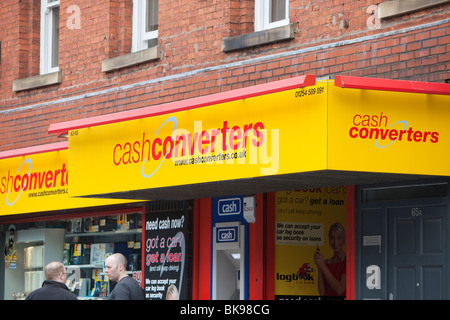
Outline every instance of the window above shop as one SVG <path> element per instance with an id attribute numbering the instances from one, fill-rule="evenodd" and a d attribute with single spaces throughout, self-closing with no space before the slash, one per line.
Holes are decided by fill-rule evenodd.
<path id="1" fill-rule="evenodd" d="M 132 27 L 133 31 L 132 36 L 132 52 L 144 50 L 157 45 L 158 35 L 158 0 L 133 0 L 133 23 Z"/>
<path id="2" fill-rule="evenodd" d="M 40 74 L 45 74 L 59 71 L 59 12 L 60 0 L 43 0 L 41 4 L 41 47 L 40 70 Z"/>
<path id="3" fill-rule="evenodd" d="M 36 36 L 32 31 L 24 37 L 30 42 L 38 41 L 40 45 L 37 53 L 31 50 L 31 55 L 37 55 L 39 52 L 39 59 L 33 59 L 39 63 L 39 74 L 14 80 L 13 83 L 13 91 L 16 92 L 57 84 L 62 83 L 62 73 L 59 69 L 59 52 L 60 0 L 41 0 L 40 18 L 36 13 L 31 19 L 34 21 L 40 19 L 40 32 Z"/>
<path id="4" fill-rule="evenodd" d="M 103 60 L 102 65 L 102 72 L 108 72 L 143 63 L 158 60 L 161 58 L 161 49 L 158 43 L 158 11 L 159 5 L 158 0 L 133 0 L 132 21 L 131 53 L 124 54 L 119 56 Z"/>
<path id="5" fill-rule="evenodd" d="M 294 39 L 294 32 L 295 34 L 294 24 L 290 23 L 289 14 L 289 0 L 255 0 L 254 5 L 254 32 L 226 38 L 222 39 L 222 52 L 226 52 L 244 49 L 261 45 L 269 44 L 275 42 Z"/>
<path id="6" fill-rule="evenodd" d="M 256 0 L 255 3 L 255 32 L 265 30 L 281 27 L 289 24 L 289 0 Z"/>

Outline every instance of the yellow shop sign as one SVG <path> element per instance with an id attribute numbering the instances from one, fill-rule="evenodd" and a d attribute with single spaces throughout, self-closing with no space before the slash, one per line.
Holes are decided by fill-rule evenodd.
<path id="1" fill-rule="evenodd" d="M 448 160 L 450 153 L 450 128 L 447 124 L 450 120 L 450 96 L 429 94 L 372 90 L 352 89 L 345 89 L 329 85 L 328 116 L 329 120 L 328 131 L 328 168 L 339 170 L 429 175 L 450 175 L 450 164 Z"/>
<path id="2" fill-rule="evenodd" d="M 448 160 L 450 147 L 450 85 L 405 81 L 337 76 L 335 80 L 307 82 L 304 86 L 298 84 L 300 77 L 203 97 L 84 119 L 54 125 L 48 132 L 68 132 L 70 168 L 71 194 L 78 196 L 115 196 L 125 193 L 132 198 L 134 190 L 145 190 L 233 180 L 286 176 L 294 185 L 297 178 L 308 184 L 307 177 L 297 177 L 292 174 L 307 173 L 314 183 L 314 173 L 339 172 L 342 178 L 348 172 L 390 173 L 416 175 L 450 175 Z M 270 86 L 279 90 L 269 91 Z M 269 179 L 260 179 L 259 184 Z"/>
<path id="3" fill-rule="evenodd" d="M 101 205 L 105 205 L 122 202 L 118 200 L 91 199 L 73 198 L 70 197 L 68 160 L 68 149 L 25 155 L 0 159 L 0 215 L 5 215 L 66 209 Z"/>
<path id="4" fill-rule="evenodd" d="M 82 196 L 154 188 L 272 175 L 304 171 L 324 169 L 326 162 L 326 109 L 320 107 L 326 104 L 326 84 L 319 84 L 308 88 L 310 94 L 303 97 L 303 92 L 295 89 L 173 113 L 85 128 L 76 129 L 69 132 L 69 145 L 71 176 L 75 194 Z"/>

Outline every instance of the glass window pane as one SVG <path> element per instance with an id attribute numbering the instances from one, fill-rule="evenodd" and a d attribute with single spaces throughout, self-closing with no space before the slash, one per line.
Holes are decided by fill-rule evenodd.
<path id="1" fill-rule="evenodd" d="M 148 32 L 158 30 L 158 0 L 147 0 L 147 12 L 146 19 L 147 17 L 146 26 L 146 32 Z"/>
<path id="2" fill-rule="evenodd" d="M 54 68 L 59 66 L 59 7 L 56 7 L 52 9 L 52 49 L 51 47 L 52 54 L 51 63 L 51 67 Z"/>
<path id="3" fill-rule="evenodd" d="M 156 38 L 152 38 L 154 39 L 146 40 L 147 44 L 147 47 L 150 48 L 156 46 L 158 43 L 158 39 Z"/>
<path id="4" fill-rule="evenodd" d="M 270 17 L 270 23 L 286 19 L 286 0 L 270 0 L 269 2 L 270 9 L 269 7 Z"/>

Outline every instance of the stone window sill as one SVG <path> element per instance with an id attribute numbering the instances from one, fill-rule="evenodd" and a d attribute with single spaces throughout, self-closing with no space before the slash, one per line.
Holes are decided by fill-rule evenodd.
<path id="1" fill-rule="evenodd" d="M 127 54 L 112 58 L 103 60 L 102 63 L 102 72 L 108 72 L 120 69 L 142 63 L 161 59 L 161 49 L 159 45 L 147 49 L 132 53 Z"/>
<path id="2" fill-rule="evenodd" d="M 386 1 L 379 4 L 378 10 L 379 18 L 381 19 L 388 18 L 427 8 L 429 7 L 436 6 L 441 4 L 450 3 L 450 0 L 407 0 L 409 1 L 401 0 L 393 0 L 389 1 Z"/>
<path id="3" fill-rule="evenodd" d="M 52 73 L 44 74 L 21 79 L 17 79 L 13 81 L 13 91 L 15 92 L 27 90 L 41 87 L 62 83 L 62 71 L 58 71 Z"/>
<path id="4" fill-rule="evenodd" d="M 227 52 L 245 49 L 256 46 L 268 44 L 275 42 L 294 39 L 295 35 L 295 24 L 291 23 L 289 25 L 272 29 L 265 30 L 233 37 L 229 37 L 222 39 L 222 44 L 221 48 L 222 52 Z"/>

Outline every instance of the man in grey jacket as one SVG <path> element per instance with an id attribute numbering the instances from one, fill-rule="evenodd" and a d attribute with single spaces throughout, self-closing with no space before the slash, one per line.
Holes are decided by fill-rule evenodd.
<path id="1" fill-rule="evenodd" d="M 126 257 L 119 253 L 115 253 L 108 257 L 105 262 L 105 271 L 108 276 L 110 280 L 118 282 L 109 296 L 109 300 L 144 300 L 144 291 L 136 280 L 128 275 L 126 267 L 127 263 Z"/>

